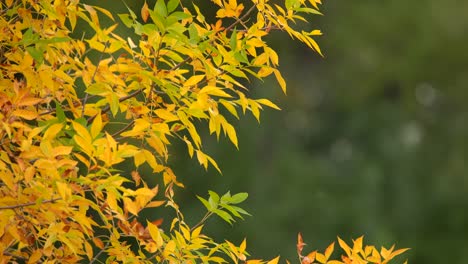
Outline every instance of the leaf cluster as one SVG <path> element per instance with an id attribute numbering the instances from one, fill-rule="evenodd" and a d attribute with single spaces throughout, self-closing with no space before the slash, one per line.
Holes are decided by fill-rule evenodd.
<path id="1" fill-rule="evenodd" d="M 262 80 L 270 75 L 275 77 L 282 90 L 286 93 L 286 84 L 278 68 L 280 58 L 264 39 L 273 30 L 283 31 L 321 54 L 314 37 L 321 34 L 317 29 L 309 32 L 294 30 L 296 20 L 307 21 L 306 15 L 319 14 L 317 0 L 288 0 L 282 6 L 265 0 L 254 0 L 239 3 L 235 0 L 215 0 L 217 20 L 213 25 L 207 22 L 202 11 L 195 3 L 186 7 L 181 0 L 158 0 L 152 8 L 146 2 L 138 13 L 128 8 L 128 13 L 115 16 L 106 9 L 81 3 L 77 0 L 7 0 L 0 3 L 0 255 L 2 262 L 57 263 L 95 262 L 152 263 L 201 263 L 246 262 L 247 256 L 245 239 L 239 247 L 228 241 L 217 242 L 202 232 L 207 219 L 214 214 L 230 223 L 248 213 L 236 205 L 248 198 L 245 193 L 219 195 L 210 190 L 208 199 L 199 198 L 208 210 L 205 216 L 193 226 L 185 219 L 176 200 L 177 188 L 184 187 L 168 164 L 171 143 L 177 140 L 185 142 L 189 157 L 195 157 L 206 170 L 209 165 L 220 171 L 216 161 L 204 152 L 199 129 L 199 123 L 208 125 L 210 134 L 224 135 L 238 148 L 236 130 L 224 113 L 238 118 L 249 111 L 260 121 L 260 111 L 265 107 L 279 109 L 274 103 L 264 98 L 252 99 L 244 83 L 254 78 Z M 154 219 L 142 219 L 141 211 L 157 207 L 175 212 L 175 217 L 168 219 L 164 213 Z M 79 38 L 73 37 L 79 20 L 90 28 Z M 116 30 L 121 25 L 133 30 L 136 36 L 128 37 L 119 35 Z M 134 168 L 129 171 L 118 170 L 124 162 Z M 171 228 L 163 229 L 162 220 L 169 222 Z M 159 185 L 149 184 L 154 178 L 161 179 Z M 103 17 L 113 22 L 104 27 Z"/>

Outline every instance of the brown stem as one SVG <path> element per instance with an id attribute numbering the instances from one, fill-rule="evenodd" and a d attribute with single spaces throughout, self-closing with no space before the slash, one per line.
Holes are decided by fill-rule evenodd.
<path id="1" fill-rule="evenodd" d="M 0 210 L 13 209 L 30 206 L 36 205 L 38 203 L 36 202 L 30 202 L 26 203 L 7 206 L 0 206 Z M 61 198 L 52 198 L 54 199 L 45 200 L 40 203 L 52 203 L 58 200 L 61 200 Z"/>

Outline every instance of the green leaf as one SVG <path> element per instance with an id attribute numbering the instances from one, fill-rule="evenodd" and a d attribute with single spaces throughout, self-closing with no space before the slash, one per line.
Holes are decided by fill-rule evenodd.
<path id="1" fill-rule="evenodd" d="M 165 2 L 165 0 L 158 0 L 155 5 L 154 10 L 157 14 L 163 17 L 166 17 L 168 12 Z"/>
<path id="2" fill-rule="evenodd" d="M 213 191 L 209 190 L 211 191 L 208 191 L 209 194 L 211 199 L 213 199 L 213 201 L 217 204 L 219 204 L 220 198 L 218 194 Z"/>
<path id="3" fill-rule="evenodd" d="M 40 50 L 34 47 L 30 46 L 31 47 L 26 47 L 27 52 L 40 64 L 42 63 L 44 58 L 43 57 L 43 52 Z"/>
<path id="4" fill-rule="evenodd" d="M 129 14 L 118 14 L 119 17 L 127 28 L 130 28 L 133 24 L 133 20 L 131 19 Z"/>
<path id="5" fill-rule="evenodd" d="M 197 195 L 197 198 L 201 201 L 208 211 L 212 212 L 214 208 L 211 205 L 207 200 Z"/>
<path id="6" fill-rule="evenodd" d="M 110 103 L 110 107 L 112 115 L 115 117 L 118 111 L 119 107 L 119 100 L 118 96 L 114 93 L 111 93 L 111 99 L 109 103 Z"/>
<path id="7" fill-rule="evenodd" d="M 219 210 L 215 210 L 214 213 L 221 217 L 224 220 L 230 224 L 232 224 L 232 220 L 233 222 L 234 220 L 231 215 L 224 211 L 217 209 Z"/>
<path id="8" fill-rule="evenodd" d="M 179 4 L 180 0 L 169 0 L 168 4 L 167 5 L 167 9 L 168 13 L 170 13 L 174 11 L 177 7 Z"/>
<path id="9" fill-rule="evenodd" d="M 243 209 L 239 207 L 235 206 L 231 206 L 233 205 L 229 206 L 241 214 L 247 215 L 251 216 L 249 215 L 252 215 Z"/>
<path id="10" fill-rule="evenodd" d="M 239 218 L 243 219 L 243 218 L 233 207 L 229 205 L 221 204 L 222 207 L 227 210 L 233 215 Z"/>
<path id="11" fill-rule="evenodd" d="M 66 121 L 66 117 L 65 113 L 63 109 L 58 101 L 55 101 L 55 106 L 56 106 L 55 110 L 56 116 L 59 122 L 62 123 L 60 122 L 64 122 Z"/>
<path id="12" fill-rule="evenodd" d="M 236 51 L 237 45 L 237 32 L 235 28 L 234 29 L 231 35 L 230 40 L 230 47 L 232 51 Z"/>
<path id="13" fill-rule="evenodd" d="M 231 204 L 237 204 L 242 202 L 247 199 L 248 195 L 248 193 L 244 193 L 246 192 L 242 193 L 238 193 L 232 196 L 231 199 Z"/>

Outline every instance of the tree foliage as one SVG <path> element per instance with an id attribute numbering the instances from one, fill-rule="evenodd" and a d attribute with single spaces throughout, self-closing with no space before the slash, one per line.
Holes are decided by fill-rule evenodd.
<path id="1" fill-rule="evenodd" d="M 229 241 L 216 242 L 202 231 L 209 216 L 216 215 L 230 223 L 248 213 L 236 205 L 248 198 L 246 193 L 218 195 L 210 190 L 208 198 L 198 197 L 207 209 L 205 216 L 194 225 L 189 225 L 174 198 L 178 188 L 184 187 L 168 164 L 170 143 L 179 140 L 186 144 L 189 157 L 195 157 L 204 168 L 211 166 L 220 171 L 216 161 L 203 150 L 199 126 L 207 123 L 211 134 L 224 135 L 237 147 L 236 131 L 226 115 L 239 116 L 249 111 L 258 121 L 263 107 L 280 109 L 269 100 L 251 98 L 244 83 L 253 78 L 262 79 L 273 75 L 285 93 L 286 83 L 278 69 L 279 61 L 277 53 L 264 40 L 271 31 L 284 31 L 320 54 L 320 49 L 313 38 L 322 34 L 319 30 L 305 31 L 296 29 L 296 22 L 307 21 L 307 16 L 317 14 L 320 0 L 288 0 L 281 6 L 265 0 L 254 0 L 238 4 L 236 0 L 214 0 L 217 21 L 210 23 L 195 3 L 185 4 L 179 0 L 158 0 L 151 8 L 146 2 L 138 13 L 128 9 L 128 13 L 115 15 L 103 8 L 82 3 L 77 0 L 8 0 L 1 3 L 0 14 L 0 243 L 2 262 L 57 263 L 108 261 L 129 263 L 150 262 L 183 263 L 262 262 L 247 259 L 245 239 L 239 246 Z M 158 207 L 175 212 L 167 231 L 161 227 L 161 218 L 141 219 L 141 210 Z M 135 34 L 127 37 L 115 33 L 119 25 L 133 30 Z M 90 30 L 78 37 L 75 30 L 78 23 L 86 23 Z M 361 263 L 342 246 L 348 256 L 338 263 Z M 324 261 L 317 252 L 315 259 L 321 263 L 329 263 L 329 248 Z M 313 263 L 312 255 L 300 256 L 301 263 Z M 151 175 L 140 174 L 147 166 L 153 171 Z M 153 178 L 161 179 L 158 185 L 149 184 Z M 104 26 L 103 20 L 111 20 L 111 26 Z M 124 170 L 122 164 L 134 169 Z M 354 255 L 362 252 L 353 248 Z M 278 263 L 277 258 L 267 263 Z"/>

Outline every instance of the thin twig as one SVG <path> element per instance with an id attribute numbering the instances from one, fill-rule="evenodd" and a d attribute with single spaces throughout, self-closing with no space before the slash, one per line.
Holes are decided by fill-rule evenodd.
<path id="1" fill-rule="evenodd" d="M 24 207 L 36 205 L 38 203 L 36 202 L 29 202 L 27 203 L 19 204 L 15 205 L 5 206 L 0 206 L 0 210 L 13 209 Z M 61 198 L 52 198 L 54 199 L 45 200 L 40 203 L 52 203 L 58 200 L 61 200 Z"/>
<path id="2" fill-rule="evenodd" d="M 111 135 L 113 137 L 114 137 L 120 134 L 126 130 L 136 122 L 133 120 L 130 122 L 125 126 L 121 129 Z"/>
<path id="3" fill-rule="evenodd" d="M 95 70 L 91 79 L 91 83 L 93 83 L 98 70 L 100 64 L 102 60 L 106 49 L 107 49 L 109 41 L 108 40 L 105 44 L 105 46 L 101 54 L 100 55 L 99 60 L 96 66 Z M 85 106 L 89 96 L 89 94 L 85 92 L 85 97 L 84 97 L 82 105 L 83 105 L 81 117 L 82 116 L 83 118 L 85 110 Z"/>
<path id="4" fill-rule="evenodd" d="M 139 89 L 128 95 L 121 98 L 119 98 L 119 103 L 129 99 L 136 96 L 142 92 L 143 90 L 144 89 Z M 110 104 L 103 108 L 101 114 L 107 113 L 110 109 L 111 109 Z M 98 114 L 97 114 L 93 116 L 89 118 L 88 117 L 87 123 L 89 124 L 96 118 Z"/>

